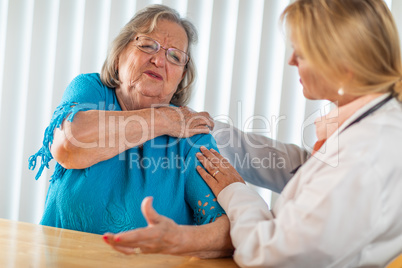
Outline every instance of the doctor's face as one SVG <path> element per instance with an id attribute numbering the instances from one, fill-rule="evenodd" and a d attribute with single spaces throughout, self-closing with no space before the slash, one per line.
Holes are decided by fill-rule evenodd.
<path id="1" fill-rule="evenodd" d="M 311 100 L 315 100 L 326 99 L 331 101 L 335 101 L 338 97 L 338 89 L 339 88 L 335 87 L 322 76 L 319 73 L 317 69 L 312 66 L 308 60 L 304 58 L 298 46 L 297 42 L 292 42 L 293 52 L 287 64 L 297 67 L 300 78 L 300 82 L 303 87 L 303 93 L 306 98 Z"/>

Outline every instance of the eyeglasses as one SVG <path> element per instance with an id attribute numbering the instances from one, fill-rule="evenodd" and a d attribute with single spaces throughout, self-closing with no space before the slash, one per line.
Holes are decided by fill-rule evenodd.
<path id="1" fill-rule="evenodd" d="M 135 38 L 135 44 L 138 49 L 146 53 L 151 54 L 157 54 L 162 47 L 165 51 L 165 54 L 168 61 L 176 65 L 178 65 L 183 66 L 187 64 L 189 60 L 189 57 L 185 52 L 175 48 L 166 48 L 161 46 L 160 43 L 153 39 L 149 37 L 143 36 L 139 36 Z"/>

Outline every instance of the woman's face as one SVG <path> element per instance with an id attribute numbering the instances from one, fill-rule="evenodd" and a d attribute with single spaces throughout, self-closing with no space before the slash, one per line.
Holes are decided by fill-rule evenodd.
<path id="1" fill-rule="evenodd" d="M 134 45 L 134 41 L 131 41 L 119 57 L 118 65 L 119 79 L 121 83 L 116 89 L 116 93 L 123 110 L 130 110 L 148 108 L 155 104 L 169 104 L 172 97 L 185 74 L 184 66 L 175 65 L 167 60 L 165 55 L 165 51 L 162 47 L 156 54 L 151 55 L 140 50 Z M 138 36 L 148 36 L 160 43 L 161 46 L 167 48 L 176 48 L 186 52 L 187 51 L 188 41 L 186 33 L 182 27 L 176 23 L 165 20 L 160 20 L 153 32 L 148 34 L 139 33 L 134 38 Z"/>
<path id="2" fill-rule="evenodd" d="M 297 66 L 300 78 L 300 82 L 303 87 L 303 93 L 306 98 L 311 100 L 326 99 L 332 101 L 336 101 L 338 98 L 338 88 L 334 86 L 318 73 L 318 72 L 302 55 L 297 42 L 292 41 L 293 48 L 293 52 L 288 62 L 289 65 Z"/>

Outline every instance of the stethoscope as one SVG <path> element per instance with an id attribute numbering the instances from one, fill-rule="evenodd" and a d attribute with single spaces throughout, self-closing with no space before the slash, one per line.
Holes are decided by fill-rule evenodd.
<path id="1" fill-rule="evenodd" d="M 344 132 L 345 130 L 349 128 L 353 125 L 359 122 L 363 119 L 365 118 L 376 111 L 384 105 L 393 98 L 393 95 L 391 94 L 388 96 L 383 100 L 372 107 L 357 118 L 344 128 L 340 133 Z M 303 164 L 301 164 L 290 172 L 291 174 L 295 174 Z"/>
<path id="2" fill-rule="evenodd" d="M 384 105 L 390 100 L 393 98 L 393 95 L 391 94 L 383 100 L 372 107 L 352 122 L 346 127 L 341 131 L 341 133 L 347 129 L 348 128 L 357 123 L 369 115 L 373 113 Z"/>

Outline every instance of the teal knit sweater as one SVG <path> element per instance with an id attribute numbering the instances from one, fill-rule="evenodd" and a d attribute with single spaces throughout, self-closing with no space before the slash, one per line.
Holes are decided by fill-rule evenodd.
<path id="1" fill-rule="evenodd" d="M 177 223 L 189 225 L 209 223 L 224 213 L 212 192 L 196 171 L 196 166 L 201 165 L 195 156 L 201 145 L 218 150 L 212 135 L 207 135 L 196 135 L 190 138 L 182 139 L 166 136 L 160 136 L 143 144 L 142 148 L 134 147 L 110 159 L 103 161 L 84 169 L 64 169 L 61 165 L 57 164 L 50 183 L 41 224 L 51 226 L 101 234 L 108 232 L 115 233 L 146 226 L 146 222 L 140 210 L 142 200 L 149 195 L 154 197 L 153 205 L 157 212 L 172 219 Z M 41 164 L 36 179 L 40 177 L 44 167 L 48 167 L 48 162 L 53 158 L 49 149 L 52 143 L 54 129 L 60 126 L 64 119 L 72 121 L 77 112 L 88 110 L 108 110 L 121 111 L 114 89 L 108 88 L 101 83 L 99 74 L 83 74 L 75 78 L 66 89 L 61 103 L 57 108 L 46 131 L 42 148 L 29 159 L 31 169 L 35 169 L 37 157 L 41 156 Z"/>

